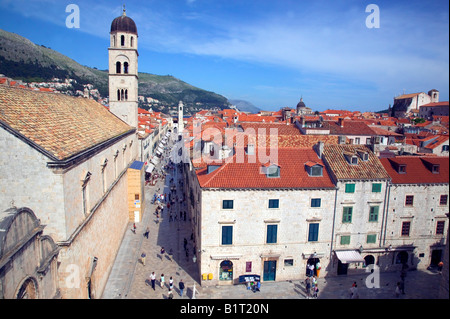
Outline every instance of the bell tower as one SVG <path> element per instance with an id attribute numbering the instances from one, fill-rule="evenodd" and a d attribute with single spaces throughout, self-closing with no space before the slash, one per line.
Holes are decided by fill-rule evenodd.
<path id="1" fill-rule="evenodd" d="M 114 19 L 111 25 L 109 55 L 109 101 L 110 111 L 132 127 L 138 127 L 138 35 L 136 25 L 134 21 L 126 15 L 125 5 L 123 11 L 123 15 Z"/>

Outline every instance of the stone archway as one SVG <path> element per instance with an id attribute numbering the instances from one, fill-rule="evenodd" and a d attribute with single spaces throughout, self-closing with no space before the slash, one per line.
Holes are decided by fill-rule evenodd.
<path id="1" fill-rule="evenodd" d="M 34 279 L 30 277 L 25 280 L 20 287 L 16 295 L 16 299 L 38 299 L 38 291 L 36 282 Z"/>

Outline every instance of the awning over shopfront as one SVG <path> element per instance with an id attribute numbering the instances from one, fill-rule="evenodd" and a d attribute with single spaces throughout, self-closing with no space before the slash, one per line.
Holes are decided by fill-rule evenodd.
<path id="1" fill-rule="evenodd" d="M 346 264 L 351 263 L 355 263 L 364 262 L 364 260 L 358 250 L 346 250 L 344 251 L 335 251 L 335 253 L 337 257 L 342 263 Z"/>
<path id="2" fill-rule="evenodd" d="M 150 163 L 147 168 L 146 171 L 148 173 L 152 173 L 152 172 L 154 169 L 155 168 L 154 164 L 152 164 Z"/>
<path id="3" fill-rule="evenodd" d="M 159 160 L 157 157 L 153 157 L 151 160 L 151 163 L 155 164 L 154 165 L 158 164 Z"/>

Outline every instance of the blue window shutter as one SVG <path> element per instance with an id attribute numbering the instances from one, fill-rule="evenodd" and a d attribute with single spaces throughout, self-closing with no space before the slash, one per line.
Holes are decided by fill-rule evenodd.
<path id="1" fill-rule="evenodd" d="M 309 232 L 308 241 L 318 241 L 319 223 L 313 223 L 309 224 Z"/>

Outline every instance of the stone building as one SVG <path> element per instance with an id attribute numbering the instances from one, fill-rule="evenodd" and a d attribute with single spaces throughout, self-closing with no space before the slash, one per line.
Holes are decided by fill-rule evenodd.
<path id="1" fill-rule="evenodd" d="M 323 151 L 325 164 L 330 171 L 333 182 L 337 188 L 333 211 L 333 224 L 332 235 L 330 240 L 332 256 L 332 263 L 329 268 L 329 273 L 341 275 L 358 271 L 364 266 L 375 263 L 377 258 L 384 256 L 385 250 L 380 244 L 382 236 L 382 227 L 384 212 L 386 190 L 390 181 L 390 177 L 377 158 L 366 145 L 336 145 L 326 144 Z"/>
<path id="2" fill-rule="evenodd" d="M 57 261 L 59 249 L 50 236 L 42 234 L 45 226 L 40 223 L 33 211 L 27 208 L 20 208 L 12 207 L 0 213 L 0 299 L 46 299 L 59 298 L 60 294 L 57 282 Z"/>
<path id="3" fill-rule="evenodd" d="M 307 264 L 322 264 L 322 276 L 326 274 L 329 260 L 329 244 L 332 227 L 332 216 L 335 193 L 335 187 L 318 153 L 311 148 L 278 148 L 277 161 L 265 163 L 259 159 L 258 153 L 261 149 L 247 146 L 243 161 L 238 160 L 237 153 L 234 149 L 221 164 L 204 162 L 191 170 L 186 164 L 185 177 L 188 181 L 187 190 L 188 206 L 191 212 L 193 232 L 196 244 L 197 261 L 202 278 L 209 278 L 201 284 L 236 284 L 242 275 L 259 274 L 264 281 L 299 279 L 305 277 Z"/>
<path id="4" fill-rule="evenodd" d="M 398 156 L 389 158 L 382 158 L 381 161 L 392 180 L 388 188 L 384 235 L 382 239 L 382 246 L 386 246 L 395 253 L 389 261 L 390 265 L 399 269 L 404 263 L 410 268 L 425 269 L 430 266 L 436 266 L 444 257 L 448 224 L 447 214 L 449 207 L 449 162 L 448 157 L 426 156 Z"/>
<path id="5" fill-rule="evenodd" d="M 13 201 L 18 207 L 30 207 L 44 226 L 43 234 L 50 236 L 61 249 L 58 255 L 58 285 L 62 298 L 96 298 L 101 294 L 128 222 L 126 171 L 137 155 L 137 145 L 136 128 L 131 127 L 108 111 L 104 106 L 92 100 L 4 86 L 0 86 L 0 143 L 1 147 L 0 158 L 0 203 L 7 205 Z"/>
<path id="6" fill-rule="evenodd" d="M 398 96 L 394 98 L 394 103 L 392 107 L 390 116 L 398 118 L 404 118 L 412 114 L 417 115 L 418 117 L 420 108 L 423 105 L 431 103 L 439 102 L 439 91 L 435 89 L 431 89 L 428 93 L 421 92 L 417 93 L 405 94 Z"/>

